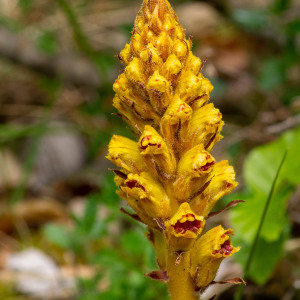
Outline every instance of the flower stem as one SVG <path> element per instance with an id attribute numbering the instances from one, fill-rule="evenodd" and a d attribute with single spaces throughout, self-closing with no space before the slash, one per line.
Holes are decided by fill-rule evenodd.
<path id="1" fill-rule="evenodd" d="M 168 286 L 170 295 L 172 300 L 200 300 L 199 296 L 194 292 L 195 288 L 193 284 L 192 279 L 189 273 L 190 265 L 190 257 L 189 252 L 185 252 L 187 253 L 183 253 L 179 263 L 177 262 L 178 254 L 174 253 L 168 253 L 167 266 L 167 271 L 169 278 Z"/>

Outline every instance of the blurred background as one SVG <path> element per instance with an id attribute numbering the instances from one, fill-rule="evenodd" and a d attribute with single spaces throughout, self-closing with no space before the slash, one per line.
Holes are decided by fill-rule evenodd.
<path id="1" fill-rule="evenodd" d="M 109 139 L 114 133 L 134 138 L 129 128 L 117 115 L 112 105 L 112 84 L 122 68 L 116 56 L 129 40 L 135 16 L 141 4 L 139 0 L 0 0 L 0 300 L 58 299 L 103 300 L 137 300 L 168 299 L 165 285 L 146 278 L 144 274 L 156 269 L 154 252 L 144 236 L 145 228 L 120 212 L 120 207 L 127 205 L 117 197 L 110 164 L 105 158 Z M 243 198 L 246 202 L 211 219 L 210 226 L 220 223 L 235 230 L 234 244 L 243 246 L 237 256 L 223 264 L 218 279 L 226 279 L 242 275 L 267 198 L 285 150 L 289 150 L 274 191 L 247 277 L 248 284 L 244 291 L 244 299 L 300 299 L 300 158 L 300 0 L 227 0 L 187 1 L 171 0 L 188 37 L 193 36 L 193 52 L 203 60 L 207 58 L 203 72 L 213 83 L 214 89 L 211 100 L 221 111 L 226 124 L 223 130 L 224 139 L 215 147 L 213 154 L 217 160 L 228 159 L 235 168 L 239 185 L 237 191 L 219 203 L 217 209 L 224 207 L 231 200 Z M 236 288 L 229 285 L 215 285 L 212 291 L 208 291 L 205 299 L 222 292 L 218 299 L 233 299 Z"/>

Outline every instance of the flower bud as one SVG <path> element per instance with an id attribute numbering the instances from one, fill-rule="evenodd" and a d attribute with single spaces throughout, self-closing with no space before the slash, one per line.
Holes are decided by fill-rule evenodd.
<path id="1" fill-rule="evenodd" d="M 222 116 L 219 110 L 215 108 L 213 104 L 211 103 L 200 108 L 195 110 L 191 119 L 189 131 L 189 137 L 186 146 L 187 149 L 199 144 L 203 144 L 205 149 L 209 152 L 213 147 L 222 137 L 220 132 L 224 123 L 222 120 Z"/>
<path id="2" fill-rule="evenodd" d="M 198 97 L 201 90 L 202 82 L 202 78 L 198 76 L 194 75 L 192 71 L 188 71 L 181 74 L 179 82 L 176 90 L 176 94 L 184 101 L 189 104 L 189 103 L 193 101 Z"/>
<path id="3" fill-rule="evenodd" d="M 199 216 L 194 213 L 187 202 L 183 202 L 180 206 L 177 211 L 171 219 L 165 222 L 166 228 L 166 232 L 170 250 L 174 252 L 187 251 L 192 247 L 196 239 L 201 233 L 205 225 L 205 221 L 203 216 Z"/>
<path id="4" fill-rule="evenodd" d="M 131 56 L 131 48 L 129 44 L 126 44 L 124 49 L 120 52 L 120 56 L 119 56 L 124 65 L 127 66 L 131 60 L 132 59 Z"/>
<path id="5" fill-rule="evenodd" d="M 127 78 L 131 83 L 135 85 L 135 84 L 140 83 L 144 84 L 146 80 L 146 78 L 143 71 L 143 66 L 141 61 L 136 57 L 134 57 L 132 61 L 129 63 L 125 69 L 125 74 Z"/>
<path id="6" fill-rule="evenodd" d="M 158 115 L 154 111 L 150 104 L 142 99 L 139 95 L 135 94 L 131 84 L 123 72 L 118 78 L 113 85 L 113 89 L 121 100 L 123 105 L 121 106 L 127 106 L 127 109 L 131 111 L 135 114 L 137 118 L 141 118 L 143 121 L 158 124 L 160 123 L 160 119 Z"/>
<path id="7" fill-rule="evenodd" d="M 150 42 L 142 52 L 141 51 L 140 57 L 145 64 L 146 68 L 145 69 L 149 72 L 147 73 L 152 75 L 154 71 L 160 69 L 163 64 L 163 62 L 158 52 L 151 42 Z"/>
<path id="8" fill-rule="evenodd" d="M 185 142 L 188 137 L 188 130 L 189 122 L 192 116 L 192 110 L 189 105 L 182 101 L 179 97 L 175 97 L 165 113 L 161 120 L 161 131 L 167 144 L 174 148 L 176 152 L 182 151 L 182 146 Z"/>
<path id="9" fill-rule="evenodd" d="M 174 190 L 174 194 L 178 201 L 181 202 L 186 201 L 194 197 L 201 189 L 210 175 L 213 169 L 215 162 L 214 158 L 208 152 L 204 150 L 203 145 L 197 145 L 185 153 L 182 157 L 178 164 L 176 180 L 173 184 Z"/>
<path id="10" fill-rule="evenodd" d="M 155 45 L 159 52 L 163 60 L 165 61 L 169 55 L 171 51 L 173 43 L 173 41 L 169 35 L 165 31 L 161 32 L 156 41 L 156 43 Z"/>
<path id="11" fill-rule="evenodd" d="M 173 54 L 171 55 L 170 55 L 162 67 L 161 72 L 161 73 L 167 80 L 171 81 L 172 85 L 175 86 L 175 80 L 180 72 L 182 68 L 182 65 L 180 61 L 177 57 L 177 56 Z"/>
<path id="12" fill-rule="evenodd" d="M 200 58 L 197 57 L 193 55 L 191 51 L 189 51 L 189 54 L 187 59 L 186 64 L 185 70 L 187 71 L 191 71 L 194 75 L 198 75 L 199 72 L 201 67 L 201 62 Z"/>
<path id="13" fill-rule="evenodd" d="M 138 174 L 147 169 L 147 168 L 141 156 L 139 151 L 137 142 L 131 140 L 122 136 L 114 135 L 111 140 L 108 147 L 108 153 L 107 158 L 111 161 L 116 165 L 120 167 L 129 173 L 138 173 Z"/>
<path id="14" fill-rule="evenodd" d="M 156 5 L 151 16 L 151 18 L 149 22 L 149 27 L 154 33 L 159 34 L 161 32 L 162 28 L 162 22 L 160 18 L 158 13 L 159 11 L 159 5 Z"/>
<path id="15" fill-rule="evenodd" d="M 149 169 L 160 178 L 163 180 L 168 180 L 173 178 L 175 173 L 176 167 L 176 161 L 173 154 L 166 144 L 162 137 L 157 132 L 153 127 L 149 126 L 145 126 L 145 129 L 138 143 L 140 151 L 141 156 L 143 157 L 144 161 Z"/>
<path id="16" fill-rule="evenodd" d="M 143 50 L 145 46 L 142 38 L 140 34 L 136 33 L 131 37 L 131 49 L 133 53 L 136 57 L 139 57 L 140 54 Z"/>
<path id="17" fill-rule="evenodd" d="M 123 101 L 116 95 L 113 100 L 113 105 L 119 112 L 120 117 L 126 121 L 134 130 L 139 136 L 142 132 L 146 124 L 151 125 L 153 125 L 153 122 L 149 122 L 142 119 L 128 107 L 124 101 Z"/>
<path id="18" fill-rule="evenodd" d="M 177 40 L 174 44 L 172 49 L 172 53 L 177 56 L 180 61 L 182 61 L 186 59 L 189 53 L 189 48 L 188 43 L 184 40 Z"/>
<path id="19" fill-rule="evenodd" d="M 193 279 L 195 284 L 199 290 L 203 290 L 213 281 L 215 277 L 219 267 L 223 259 L 230 256 L 240 250 L 240 247 L 233 247 L 231 243 L 229 235 L 234 234 L 232 229 L 225 230 L 221 225 L 210 230 L 205 234 L 198 239 L 191 251 L 190 257 L 191 261 L 191 266 L 190 273 Z"/>
<path id="20" fill-rule="evenodd" d="M 151 219 L 151 224 L 153 224 L 153 218 L 162 218 L 164 219 L 170 217 L 170 201 L 163 188 L 159 182 L 151 176 L 151 174 L 143 171 L 140 175 L 136 174 L 128 174 L 127 178 L 122 186 L 120 186 L 121 191 L 126 195 L 125 199 L 138 214 L 141 212 L 146 215 Z"/>
<path id="21" fill-rule="evenodd" d="M 146 87 L 148 91 L 150 99 L 150 102 L 154 108 L 157 113 L 161 114 L 165 111 L 169 104 L 171 99 L 171 92 L 170 83 L 164 77 L 160 75 L 158 71 L 155 71 L 153 75 L 150 77 Z"/>

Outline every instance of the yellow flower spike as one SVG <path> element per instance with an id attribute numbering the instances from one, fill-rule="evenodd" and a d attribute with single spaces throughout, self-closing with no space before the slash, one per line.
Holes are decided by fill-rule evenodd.
<path id="1" fill-rule="evenodd" d="M 174 194 L 179 202 L 187 201 L 196 195 L 201 189 L 208 178 L 209 178 L 214 166 L 215 162 L 214 158 L 208 152 L 204 150 L 203 145 L 197 145 L 184 154 L 178 164 L 176 180 L 173 184 L 174 188 Z"/>
<path id="2" fill-rule="evenodd" d="M 134 199 L 135 203 L 134 203 L 138 209 L 137 213 L 141 212 L 146 215 L 151 219 L 158 218 L 162 218 L 164 219 L 170 217 L 170 201 L 163 188 L 160 183 L 153 178 L 149 173 L 144 172 L 139 175 L 137 174 L 128 174 L 127 178 L 124 182 L 122 186 L 120 186 L 121 191 L 126 195 L 126 199 L 131 206 L 132 200 L 130 199 Z M 134 209 L 136 207 L 131 207 Z"/>
<path id="3" fill-rule="evenodd" d="M 156 112 L 160 113 L 158 114 L 163 114 L 166 109 L 168 106 L 171 100 L 171 89 L 169 81 L 161 75 L 160 75 L 158 71 L 155 71 L 153 75 L 150 77 L 146 87 L 149 93 L 150 101 Z"/>
<path id="4" fill-rule="evenodd" d="M 169 245 L 169 251 L 178 252 L 184 251 L 188 251 L 192 247 L 194 243 L 196 238 L 200 235 L 205 225 L 205 221 L 203 217 L 195 214 L 191 209 L 188 203 L 184 201 L 180 206 L 177 211 L 171 219 L 165 222 L 166 230 L 167 237 Z"/>
<path id="5" fill-rule="evenodd" d="M 137 142 L 131 140 L 122 136 L 114 135 L 111 140 L 108 147 L 108 153 L 107 158 L 115 164 L 123 169 L 129 173 L 140 173 L 143 171 L 148 170 L 140 154 Z"/>
<path id="6" fill-rule="evenodd" d="M 182 151 L 182 146 L 188 137 L 189 123 L 192 116 L 192 110 L 190 106 L 184 102 L 178 97 L 175 97 L 162 118 L 160 123 L 161 127 L 160 129 L 168 145 L 169 145 L 177 152 Z"/>
<path id="7" fill-rule="evenodd" d="M 117 93 L 118 97 L 121 99 L 123 106 L 127 106 L 127 110 L 129 110 L 139 118 L 146 122 L 154 123 L 158 125 L 160 121 L 159 117 L 154 111 L 150 104 L 146 102 L 138 95 L 132 90 L 131 85 L 124 73 L 118 76 L 118 78 L 115 82 L 113 86 L 113 90 Z"/>
<path id="8" fill-rule="evenodd" d="M 233 247 L 231 243 L 229 235 L 233 235 L 233 230 L 229 229 L 225 230 L 221 225 L 210 230 L 205 234 L 198 239 L 191 251 L 190 259 L 191 261 L 190 273 L 197 287 L 200 291 L 205 289 L 214 279 L 221 263 L 223 259 L 230 256 L 240 250 L 240 247 Z"/>
<path id="9" fill-rule="evenodd" d="M 215 108 L 213 104 L 211 103 L 200 108 L 195 110 L 191 119 L 189 132 L 189 136 L 188 141 L 186 147 L 188 149 L 196 145 L 200 144 L 204 145 L 204 148 L 209 152 L 213 147 L 222 137 L 220 132 L 224 124 L 222 120 L 222 116 L 219 110 Z"/>
<path id="10" fill-rule="evenodd" d="M 174 156 L 161 136 L 157 132 L 153 127 L 149 126 L 145 126 L 145 129 L 138 143 L 141 155 L 143 157 L 144 161 L 151 172 L 156 175 L 163 180 L 169 180 L 173 178 L 175 173 L 176 165 L 176 161 Z"/>
<path id="11" fill-rule="evenodd" d="M 222 137 L 220 132 L 223 124 L 221 112 L 208 102 L 214 86 L 200 73 L 204 63 L 191 52 L 192 40 L 185 37 L 185 33 L 179 22 L 176 14 L 167 0 L 144 0 L 136 19 L 131 40 L 120 53 L 120 58 L 126 69 L 118 78 L 113 87 L 115 92 L 114 105 L 118 110 L 121 117 L 133 128 L 137 135 L 138 143 L 118 136 L 113 137 L 109 145 L 108 158 L 122 169 L 115 171 L 115 183 L 120 188 L 118 193 L 131 207 L 137 214 L 135 218 L 148 225 L 147 237 L 155 249 L 158 265 L 161 270 L 150 272 L 154 277 L 166 279 L 172 300 L 199 300 L 199 295 L 194 291 L 204 289 L 213 279 L 222 259 L 239 250 L 231 245 L 228 235 L 234 233 L 230 230 L 224 230 L 220 225 L 203 235 L 206 220 L 217 201 L 232 190 L 237 185 L 233 168 L 225 161 L 217 163 L 210 153 L 213 147 Z"/>

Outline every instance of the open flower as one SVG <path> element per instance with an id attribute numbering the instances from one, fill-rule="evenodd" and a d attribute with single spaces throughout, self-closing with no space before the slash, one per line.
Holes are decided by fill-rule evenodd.
<path id="1" fill-rule="evenodd" d="M 200 235 L 205 225 L 205 221 L 203 217 L 195 214 L 191 209 L 188 203 L 184 201 L 180 206 L 177 211 L 170 220 L 165 223 L 166 227 L 166 233 L 168 238 L 169 246 L 172 251 L 186 251 L 191 248 L 194 243 L 195 239 Z"/>
<path id="2" fill-rule="evenodd" d="M 225 230 L 221 225 L 210 230 L 205 234 L 198 239 L 191 251 L 191 266 L 190 273 L 198 289 L 202 290 L 208 286 L 214 279 L 220 265 L 224 258 L 228 257 L 240 250 L 240 247 L 233 247 L 231 243 L 229 235 L 233 235 L 233 230 L 229 229 Z"/>
<path id="3" fill-rule="evenodd" d="M 147 220 L 146 224 L 151 225 L 155 224 L 154 218 L 160 218 L 165 219 L 170 216 L 170 201 L 162 186 L 157 180 L 152 177 L 150 173 L 142 172 L 140 175 L 136 174 L 129 174 L 120 187 L 121 193 L 123 197 L 136 212 L 140 215 L 147 215 Z"/>

